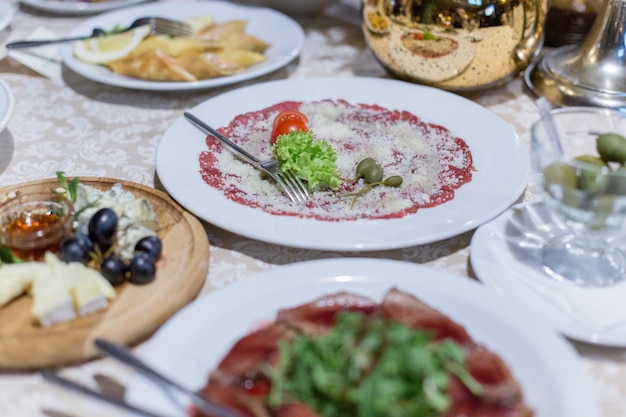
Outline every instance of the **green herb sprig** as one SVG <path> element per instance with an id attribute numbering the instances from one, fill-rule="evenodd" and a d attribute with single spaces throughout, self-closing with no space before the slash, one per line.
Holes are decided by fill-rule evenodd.
<path id="1" fill-rule="evenodd" d="M 270 406 L 276 406 L 294 399 L 304 403 L 320 415 L 327 417 L 357 416 L 362 417 L 436 417 L 450 408 L 451 401 L 447 392 L 450 375 L 455 375 L 474 394 L 480 394 L 482 387 L 466 370 L 463 348 L 453 340 L 434 341 L 430 331 L 409 329 L 406 325 L 356 313 L 346 312 L 338 315 L 336 326 L 326 335 L 314 338 L 299 334 L 292 340 L 281 340 L 278 363 L 268 371 L 273 384 L 268 400 Z"/>

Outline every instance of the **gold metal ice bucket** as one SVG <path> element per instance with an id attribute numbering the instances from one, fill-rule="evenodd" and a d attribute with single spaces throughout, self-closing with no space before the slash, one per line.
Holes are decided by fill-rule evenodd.
<path id="1" fill-rule="evenodd" d="M 544 39 L 544 22 L 547 11 L 547 0 L 363 0 L 362 6 L 363 20 L 362 27 L 366 41 L 376 57 L 389 71 L 404 79 L 453 91 L 469 91 L 487 88 L 501 83 L 517 75 L 526 68 L 539 51 Z"/>

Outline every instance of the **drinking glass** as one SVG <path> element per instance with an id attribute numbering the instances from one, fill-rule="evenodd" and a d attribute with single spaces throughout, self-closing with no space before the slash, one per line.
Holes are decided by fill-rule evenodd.
<path id="1" fill-rule="evenodd" d="M 613 154 L 626 156 L 626 140 L 600 141 L 605 145 L 615 142 L 608 157 L 599 153 L 597 143 L 600 135 L 615 134 L 626 137 L 626 114 L 603 108 L 569 107 L 550 111 L 534 124 L 531 131 L 531 151 L 539 185 L 547 207 L 562 231 L 546 239 L 540 252 L 542 267 L 546 273 L 557 280 L 568 281 L 584 286 L 608 286 L 626 279 L 626 254 L 615 242 L 624 233 L 626 222 L 626 168 L 620 158 L 615 158 Z M 606 158 L 617 159 L 622 162 L 607 162 Z"/>

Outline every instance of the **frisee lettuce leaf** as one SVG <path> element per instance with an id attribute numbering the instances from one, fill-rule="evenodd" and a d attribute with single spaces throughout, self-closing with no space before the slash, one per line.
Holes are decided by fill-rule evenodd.
<path id="1" fill-rule="evenodd" d="M 336 164 L 337 156 L 336 152 L 332 146 L 327 142 L 323 140 L 316 140 L 312 132 L 306 132 L 298 131 L 287 134 L 278 136 L 274 145 L 272 145 L 272 152 L 280 164 L 284 171 L 290 170 L 307 182 L 309 189 L 323 188 L 338 189 L 339 181 Z"/>

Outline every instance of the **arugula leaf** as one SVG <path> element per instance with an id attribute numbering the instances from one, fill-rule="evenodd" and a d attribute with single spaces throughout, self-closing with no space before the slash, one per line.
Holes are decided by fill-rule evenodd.
<path id="1" fill-rule="evenodd" d="M 275 143 L 271 148 L 272 152 L 281 165 L 281 169 L 285 171 L 290 170 L 307 182 L 310 190 L 320 187 L 326 187 L 337 190 L 339 183 L 336 162 L 337 156 L 336 152 L 329 143 L 323 140 L 314 140 L 314 136 L 312 132 L 295 131 L 288 134 L 278 136 Z"/>
<path id="2" fill-rule="evenodd" d="M 279 344 L 279 358 L 277 364 L 267 372 L 272 381 L 272 388 L 268 400 L 270 406 L 280 405 L 283 401 L 296 398 L 324 417 L 358 416 L 363 417 L 386 417 L 392 415 L 398 417 L 433 417 L 442 415 L 449 409 L 451 402 L 447 391 L 451 374 L 456 375 L 472 391 L 481 389 L 480 384 L 466 371 L 463 348 L 452 340 L 433 341 L 431 331 L 411 329 L 403 324 L 352 312 L 343 312 L 338 315 L 335 327 L 327 334 L 315 338 L 300 334 L 289 340 L 282 340 Z"/>

